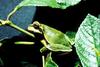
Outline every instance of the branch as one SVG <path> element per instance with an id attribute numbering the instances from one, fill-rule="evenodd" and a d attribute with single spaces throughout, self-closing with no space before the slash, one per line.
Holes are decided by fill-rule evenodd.
<path id="1" fill-rule="evenodd" d="M 7 25 L 13 28 L 14 28 L 19 31 L 24 33 L 34 38 L 35 38 L 34 34 L 31 33 L 19 27 L 11 22 L 12 21 L 7 20 L 3 21 L 5 20 L 0 20 L 0 25 L 2 26 L 3 25 Z"/>

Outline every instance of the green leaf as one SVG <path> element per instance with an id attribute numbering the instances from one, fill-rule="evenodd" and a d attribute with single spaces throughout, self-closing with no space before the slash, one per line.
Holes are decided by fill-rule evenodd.
<path id="1" fill-rule="evenodd" d="M 74 44 L 75 40 L 75 38 L 76 32 L 73 32 L 69 31 L 65 33 L 69 38 L 71 42 L 71 44 Z"/>
<path id="2" fill-rule="evenodd" d="M 56 0 L 59 5 L 60 3 L 60 8 L 65 9 L 70 6 L 72 6 L 77 4 L 82 0 Z"/>
<path id="3" fill-rule="evenodd" d="M 49 6 L 53 8 L 57 8 L 61 5 L 57 4 L 57 2 L 55 0 L 24 0 L 17 6 Z"/>
<path id="4" fill-rule="evenodd" d="M 53 53 L 48 54 L 48 55 L 46 59 L 45 67 L 58 67 L 58 66 L 52 59 L 51 54 Z"/>
<path id="5" fill-rule="evenodd" d="M 65 9 L 70 6 L 72 6 L 80 2 L 82 0 L 24 0 L 18 5 L 20 7 L 25 6 L 48 6 L 54 8 L 60 8 Z"/>
<path id="6" fill-rule="evenodd" d="M 80 63 L 80 61 L 76 61 L 74 67 L 82 67 Z"/>
<path id="7" fill-rule="evenodd" d="M 97 51 L 100 53 L 100 19 L 98 19 L 95 17 L 89 14 L 87 16 L 80 26 L 76 35 L 75 40 L 75 45 L 77 53 L 80 59 L 83 66 L 84 67 L 96 67 L 100 66 L 100 56 L 98 56 Z"/>

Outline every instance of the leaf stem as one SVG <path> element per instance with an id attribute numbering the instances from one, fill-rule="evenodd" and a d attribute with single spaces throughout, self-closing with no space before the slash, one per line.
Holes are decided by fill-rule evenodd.
<path id="1" fill-rule="evenodd" d="M 17 6 L 13 9 L 14 10 L 10 12 L 7 17 L 7 20 L 9 20 L 12 15 L 21 7 Z"/>
<path id="2" fill-rule="evenodd" d="M 14 28 L 19 31 L 24 33 L 34 38 L 35 38 L 34 34 L 31 33 L 21 28 L 14 24 L 10 21 L 7 21 L 10 23 L 8 25 L 12 27 L 13 28 Z"/>
<path id="3" fill-rule="evenodd" d="M 13 42 L 18 45 L 19 44 L 29 45 L 33 45 L 34 43 L 34 42 L 22 41 L 16 41 L 18 42 Z"/>
<path id="4" fill-rule="evenodd" d="M 45 67 L 45 57 L 43 55 L 42 58 L 43 67 Z"/>

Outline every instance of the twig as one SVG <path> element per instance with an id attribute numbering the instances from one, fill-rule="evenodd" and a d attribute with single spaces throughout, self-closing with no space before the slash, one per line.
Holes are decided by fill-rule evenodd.
<path id="1" fill-rule="evenodd" d="M 3 21 L 5 20 L 0 20 L 0 26 L 5 25 L 7 25 L 11 27 L 16 29 L 17 30 L 26 34 L 34 38 L 35 38 L 34 34 L 31 33 L 19 27 L 11 22 L 12 21 L 7 20 Z"/>
<path id="2" fill-rule="evenodd" d="M 13 9 L 14 10 L 10 12 L 7 17 L 7 20 L 9 20 L 12 15 L 21 7 L 17 6 Z"/>
<path id="3" fill-rule="evenodd" d="M 43 67 L 45 67 L 45 58 L 46 57 L 42 56 L 42 61 Z"/>
<path id="4" fill-rule="evenodd" d="M 21 32 L 22 32 L 34 38 L 35 38 L 34 34 L 31 33 L 21 28 L 14 24 L 10 21 L 9 27 L 10 26 Z"/>

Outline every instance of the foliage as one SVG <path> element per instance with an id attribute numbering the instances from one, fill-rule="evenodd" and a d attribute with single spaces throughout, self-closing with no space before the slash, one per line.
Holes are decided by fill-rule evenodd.
<path id="1" fill-rule="evenodd" d="M 53 61 L 51 56 L 52 54 L 53 53 L 49 53 L 46 59 L 45 66 L 46 67 L 58 67 L 58 65 Z"/>
<path id="2" fill-rule="evenodd" d="M 82 63 L 83 67 L 98 67 L 99 64 L 100 66 L 100 56 L 97 54 L 100 54 L 100 53 L 97 53 L 97 51 L 100 51 L 100 46 L 99 48 L 100 44 L 100 25 L 99 27 L 100 23 L 100 19 L 98 19 L 95 17 L 89 14 L 87 16 L 80 26 L 77 32 L 75 39 L 75 46 L 78 54 Z"/>
<path id="3" fill-rule="evenodd" d="M 76 4 L 82 0 L 24 0 L 18 5 L 19 7 L 24 6 L 48 6 L 54 8 L 59 8 L 64 9 L 70 6 L 72 6 Z"/>
<path id="4" fill-rule="evenodd" d="M 38 32 L 43 35 L 41 36 L 44 36 L 44 39 L 40 41 L 44 44 L 44 47 L 46 47 L 42 49 L 44 49 L 48 48 L 49 51 L 50 49 L 50 52 L 46 58 L 45 60 L 44 55 L 42 59 L 43 59 L 43 67 L 59 67 L 53 60 L 51 54 L 52 56 L 52 52 L 54 51 L 58 52 L 59 51 L 63 51 L 63 49 L 66 50 L 69 50 L 70 46 L 75 43 L 75 45 L 74 45 L 76 49 L 78 55 L 81 61 L 83 67 L 96 67 L 100 66 L 100 46 L 99 48 L 100 44 L 100 19 L 98 19 L 95 17 L 89 14 L 87 16 L 82 23 L 79 28 L 75 36 L 75 33 L 70 33 L 72 32 L 68 33 L 69 32 L 65 33 L 65 34 L 55 29 L 44 24 L 38 24 L 41 25 L 37 27 L 40 28 L 37 30 L 43 30 Z M 19 9 L 24 6 L 48 6 L 54 8 L 66 9 L 67 7 L 72 6 L 80 2 L 80 0 L 23 0 L 20 4 L 15 7 L 13 11 L 8 14 L 10 15 L 8 15 L 6 20 L 4 20 L 0 19 L 0 26 L 2 26 L 7 25 L 12 27 L 34 38 L 35 38 L 35 35 L 19 27 L 14 24 L 13 23 L 10 19 L 11 16 Z M 26 45 L 28 43 L 30 44 L 28 45 L 35 43 L 33 42 L 24 42 L 18 41 L 20 42 L 15 42 L 15 44 L 22 44 L 22 43 Z M 32 25 L 31 23 L 31 30 L 33 30 L 33 29 L 38 26 L 36 26 L 34 27 L 33 23 Z M 51 36 L 48 34 L 56 34 L 52 36 Z M 49 45 L 49 49 L 47 46 Z M 4 45 L 1 43 L 0 43 L 0 44 Z M 35 32 L 37 31 L 32 31 Z M 70 45 L 69 43 L 70 41 Z M 43 52 L 42 50 L 41 52 Z M 67 52 L 69 51 L 65 51 Z M 70 50 L 69 52 L 71 52 Z M 68 46 L 65 46 L 66 45 Z"/>

